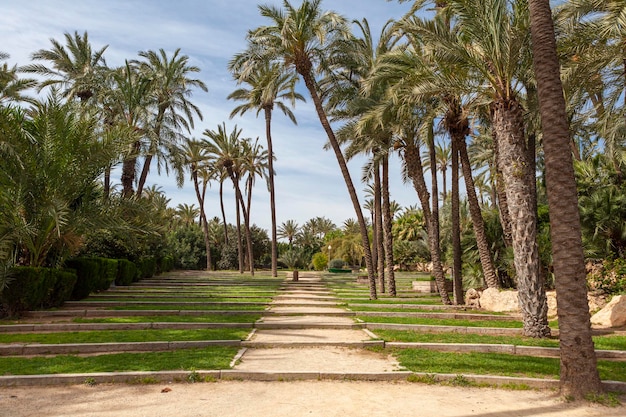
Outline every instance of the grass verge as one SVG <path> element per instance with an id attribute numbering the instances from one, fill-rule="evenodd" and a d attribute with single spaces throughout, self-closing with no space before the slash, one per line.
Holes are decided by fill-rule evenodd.
<path id="1" fill-rule="evenodd" d="M 490 353 L 458 353 L 452 354 L 444 352 L 438 352 L 421 349 L 393 350 L 400 364 L 400 365 L 413 372 L 460 374 L 498 375 L 516 377 L 550 378 L 559 379 L 559 358 L 546 358 Z M 598 360 L 598 369 L 601 379 L 626 382 L 626 363 Z"/>
<path id="2" fill-rule="evenodd" d="M 187 329 L 183 330 L 167 329 L 125 330 L 90 331 L 46 333 L 0 334 L 0 343 L 28 343 L 51 344 L 84 343 L 110 343 L 172 341 L 222 340 L 243 340 L 248 334 L 251 329 L 232 329 Z"/>
<path id="3" fill-rule="evenodd" d="M 2 369 L 2 375 L 28 375 L 74 373 L 141 371 L 190 370 L 207 370 L 228 369 L 230 362 L 237 352 L 239 348 L 227 347 L 211 347 L 203 349 L 189 349 L 163 352 L 141 353 L 122 353 L 92 356 L 61 355 L 52 357 L 36 357 L 28 358 L 14 357 L 10 358 L 0 357 L 0 369 Z"/>

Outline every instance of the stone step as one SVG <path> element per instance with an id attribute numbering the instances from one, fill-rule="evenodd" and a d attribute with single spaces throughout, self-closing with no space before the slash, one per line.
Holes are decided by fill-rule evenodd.
<path id="1" fill-rule="evenodd" d="M 102 307 L 107 308 L 127 306 L 145 306 L 149 305 L 160 306 L 203 306 L 226 307 L 262 306 L 269 305 L 269 302 L 213 302 L 191 301 L 109 301 L 87 301 L 68 301 L 64 304 L 64 308 L 72 309 L 90 307 Z"/>

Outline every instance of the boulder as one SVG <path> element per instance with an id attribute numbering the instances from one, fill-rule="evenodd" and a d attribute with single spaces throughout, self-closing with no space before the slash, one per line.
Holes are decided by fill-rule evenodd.
<path id="1" fill-rule="evenodd" d="M 477 308 L 477 309 L 481 307 L 480 300 L 480 294 L 476 289 L 472 288 L 471 288 L 469 289 L 468 289 L 465 295 L 465 305 L 468 307 L 473 308 Z"/>
<path id="2" fill-rule="evenodd" d="M 519 311 L 518 292 L 511 290 L 500 290 L 496 288 L 487 288 L 482 293 L 480 297 L 480 304 L 482 308 L 488 311 L 499 312 L 504 312 Z"/>
<path id="3" fill-rule="evenodd" d="M 626 296 L 622 295 L 612 297 L 612 300 L 603 308 L 591 317 L 591 322 L 593 326 L 604 328 L 626 326 Z"/>

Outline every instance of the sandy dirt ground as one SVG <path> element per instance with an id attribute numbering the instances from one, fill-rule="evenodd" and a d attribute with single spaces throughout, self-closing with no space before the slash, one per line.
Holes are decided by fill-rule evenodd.
<path id="1" fill-rule="evenodd" d="M 478 388 L 462 388 L 401 382 L 353 382 L 319 381 L 271 382 L 220 381 L 215 383 L 138 385 L 117 385 L 34 387 L 0 387 L 0 414 L 4 417 L 116 417 L 227 416 L 250 417 L 322 416 L 327 417 L 374 416 L 505 417 L 547 416 L 552 417 L 614 417 L 626 415 L 626 407 L 611 408 L 587 403 L 566 403 L 549 391 L 514 391 Z"/>

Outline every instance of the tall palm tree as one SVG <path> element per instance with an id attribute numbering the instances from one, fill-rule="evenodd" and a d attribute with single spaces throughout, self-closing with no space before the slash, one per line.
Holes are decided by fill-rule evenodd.
<path id="1" fill-rule="evenodd" d="M 143 166 L 138 182 L 136 194 L 141 196 L 153 158 L 156 157 L 159 170 L 163 163 L 167 170 L 167 162 L 161 155 L 176 151 L 176 145 L 180 139 L 179 131 L 183 127 L 189 134 L 194 125 L 194 114 L 202 121 L 202 114 L 199 108 L 189 100 L 194 88 L 204 91 L 208 91 L 203 81 L 190 77 L 201 70 L 197 67 L 189 64 L 189 56 L 180 54 L 180 47 L 169 58 L 165 50 L 161 49 L 157 52 L 151 50 L 139 52 L 139 56 L 145 59 L 132 61 L 142 76 L 150 80 L 150 87 L 148 103 L 156 112 L 151 120 L 148 132 L 148 144 L 145 152 Z"/>
<path id="2" fill-rule="evenodd" d="M 294 124 L 298 124 L 292 111 L 283 101 L 287 101 L 293 108 L 297 99 L 304 101 L 304 97 L 295 91 L 297 76 L 284 70 L 279 64 L 266 61 L 243 77 L 233 74 L 239 83 L 247 84 L 250 88 L 239 88 L 229 95 L 228 99 L 245 102 L 231 111 L 231 118 L 238 114 L 243 115 L 249 110 L 257 109 L 257 115 L 263 110 L 265 119 L 268 160 L 268 186 L 270 194 L 270 198 L 272 245 L 271 249 L 272 255 L 272 275 L 277 277 L 277 232 L 275 194 L 275 187 L 274 180 L 275 174 L 273 165 L 274 155 L 271 131 L 271 123 L 274 106 L 277 106 Z"/>
<path id="3" fill-rule="evenodd" d="M 148 128 L 149 110 L 147 99 L 151 81 L 140 75 L 127 60 L 125 66 L 119 68 L 111 73 L 114 87 L 106 92 L 107 96 L 104 100 L 110 108 L 114 119 L 113 123 L 118 123 L 127 128 L 131 135 L 128 147 L 123 157 L 122 175 L 121 180 L 123 189 L 122 194 L 126 199 L 134 196 L 134 187 L 137 163 L 141 149 L 141 139 L 145 137 Z"/>
<path id="4" fill-rule="evenodd" d="M 94 51 L 89 41 L 87 31 L 82 35 L 75 31 L 73 35 L 66 32 L 64 36 L 66 42 L 65 46 L 55 39 L 51 39 L 52 49 L 42 49 L 32 54 L 32 59 L 38 61 L 49 61 L 53 67 L 49 68 L 42 64 L 29 64 L 20 69 L 26 72 L 34 73 L 48 77 L 40 83 L 39 91 L 48 86 L 61 85 L 63 89 L 63 94 L 71 99 L 75 97 L 79 98 L 81 102 L 85 102 L 96 93 L 102 80 L 102 71 L 106 66 L 104 59 L 104 53 L 108 45 Z"/>
<path id="5" fill-rule="evenodd" d="M 252 193 L 255 182 L 257 176 L 267 179 L 268 175 L 268 154 L 259 143 L 258 137 L 254 143 L 249 139 L 244 139 L 241 143 L 242 148 L 240 165 L 241 167 L 241 176 L 246 175 L 245 181 L 246 187 L 247 206 L 246 208 L 248 215 L 245 226 L 247 230 L 250 230 L 250 224 L 252 197 Z"/>
<path id="6" fill-rule="evenodd" d="M 202 141 L 205 147 L 210 161 L 216 168 L 224 170 L 228 175 L 232 182 L 235 190 L 237 207 L 241 209 L 244 217 L 244 224 L 249 225 L 249 214 L 244 201 L 240 186 L 242 149 L 241 142 L 244 139 L 240 137 L 242 130 L 234 127 L 232 132 L 228 133 L 224 122 L 215 130 L 204 129 L 203 135 L 207 137 Z M 247 226 L 245 229 L 248 253 L 249 268 L 251 275 L 254 275 L 254 259 L 252 247 L 252 239 L 250 230 Z M 243 255 L 243 249 L 241 245 L 241 236 L 238 236 L 238 241 L 239 253 Z M 240 271 L 243 271 L 243 265 L 240 265 Z"/>
<path id="7" fill-rule="evenodd" d="M 298 9 L 293 7 L 289 1 L 284 0 L 282 9 L 271 6 L 259 6 L 260 14 L 271 21 L 270 26 L 262 26 L 248 33 L 248 38 L 254 52 L 240 59 L 235 68 L 241 68 L 242 74 L 254 67 L 255 58 L 277 60 L 283 63 L 286 68 L 294 69 L 302 78 L 311 97 L 322 126 L 327 135 L 330 145 L 334 152 L 354 208 L 359 224 L 370 284 L 370 298 L 376 299 L 376 291 L 374 269 L 372 263 L 368 232 L 357 194 L 342 151 L 323 107 L 323 101 L 314 75 L 324 70 L 327 58 L 333 55 L 333 48 L 342 41 L 350 36 L 349 28 L 345 19 L 334 12 L 322 12 L 320 8 L 321 0 L 304 0 Z"/>
<path id="8" fill-rule="evenodd" d="M 370 157 L 363 169 L 362 182 L 374 181 L 371 195 L 374 204 L 372 256 L 373 264 L 377 269 L 377 277 L 382 293 L 385 288 L 385 278 L 389 283 L 390 295 L 395 296 L 395 280 L 393 268 L 393 242 L 390 234 L 386 240 L 384 230 L 391 230 L 391 219 L 383 213 L 383 196 L 389 196 L 388 183 L 381 180 L 381 170 L 388 162 L 393 133 L 386 118 L 371 119 L 365 115 L 387 98 L 385 94 L 385 85 L 380 85 L 376 88 L 364 89 L 364 82 L 373 70 L 379 57 L 394 48 L 392 21 L 388 21 L 381 31 L 379 42 L 375 42 L 367 19 L 353 22 L 359 30 L 359 35 L 341 42 L 331 61 L 333 71 L 319 83 L 326 92 L 328 99 L 325 107 L 335 121 L 347 121 L 337 132 L 337 137 L 340 143 L 348 143 L 345 153 L 348 160 L 359 154 L 365 154 Z"/>
<path id="9" fill-rule="evenodd" d="M 188 168 L 190 172 L 199 206 L 198 213 L 200 217 L 200 222 L 202 229 L 207 259 L 206 270 L 212 270 L 211 251 L 208 224 L 205 211 L 205 193 L 208 182 L 208 178 L 202 181 L 202 191 L 200 188 L 200 182 L 204 177 L 203 173 L 209 172 L 206 164 L 208 157 L 205 149 L 200 141 L 187 139 L 180 151 L 185 159 L 185 164 Z"/>
<path id="10" fill-rule="evenodd" d="M 585 264 L 582 246 L 577 194 L 571 153 L 563 151 L 570 143 L 568 122 L 562 88 L 552 17 L 549 0 L 529 0 L 534 63 L 540 106 L 546 169 L 546 181 L 550 211 L 551 235 L 556 288 L 558 299 L 558 314 L 560 334 L 560 364 L 561 390 L 563 394 L 583 398 L 588 394 L 602 392 L 603 388 L 598 373 L 594 345 L 592 340 L 589 311 L 587 300 Z"/>

